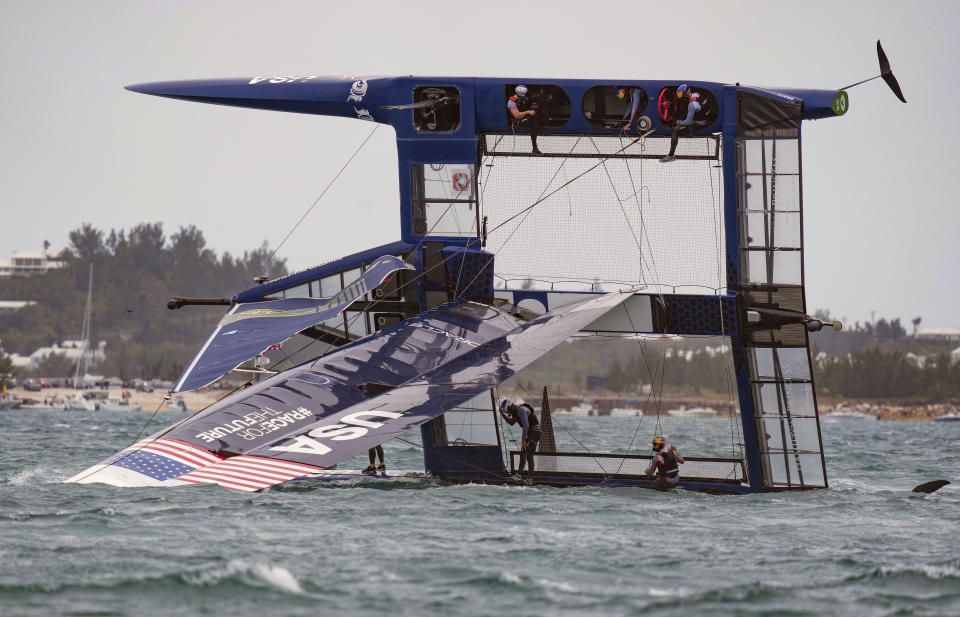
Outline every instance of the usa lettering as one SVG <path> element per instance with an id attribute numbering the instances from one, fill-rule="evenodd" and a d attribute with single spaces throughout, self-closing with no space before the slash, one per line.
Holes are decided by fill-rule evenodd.
<path id="1" fill-rule="evenodd" d="M 382 427 L 384 423 L 371 418 L 392 419 L 403 417 L 403 413 L 386 411 L 360 411 L 342 417 L 336 424 L 326 425 L 314 428 L 305 435 L 301 435 L 291 438 L 289 443 L 269 448 L 275 451 L 317 455 L 323 455 L 332 451 L 331 447 L 325 444 L 320 440 L 343 441 L 353 440 L 365 436 L 370 429 Z"/>

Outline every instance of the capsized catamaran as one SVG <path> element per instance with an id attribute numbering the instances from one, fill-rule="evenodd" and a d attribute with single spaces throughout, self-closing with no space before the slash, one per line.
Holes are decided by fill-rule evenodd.
<path id="1" fill-rule="evenodd" d="M 232 306 L 173 388 L 177 392 L 203 387 L 260 354 L 270 358 L 270 370 L 211 406 L 69 479 L 74 482 L 137 486 L 211 484 L 248 492 L 297 478 L 322 475 L 336 464 L 420 425 L 426 472 L 453 482 L 508 482 L 518 459 L 497 422 L 495 388 L 575 334 L 594 333 L 643 341 L 668 335 L 718 337 L 733 362 L 737 419 L 729 456 L 687 456 L 680 485 L 688 490 L 740 493 L 827 487 L 827 481 L 807 336 L 825 324 L 805 312 L 800 145 L 802 121 L 843 116 L 850 105 L 846 90 L 765 89 L 734 84 L 672 80 L 598 80 L 436 77 L 323 77 L 310 75 L 160 82 L 128 86 L 134 92 L 221 105 L 353 118 L 391 126 L 397 135 L 402 240 L 249 288 L 224 301 L 176 298 L 171 305 L 224 303 Z M 643 471 L 651 457 L 640 448 L 559 450 L 546 399 L 541 420 L 546 433 L 537 460 L 536 482 L 560 486 L 600 484 L 651 486 Z M 878 41 L 881 76 L 903 100 Z M 468 440 L 448 429 L 456 425 L 483 428 Z M 510 101 L 534 118 L 519 122 L 507 107 Z M 640 422 L 660 412 L 649 407 L 626 421 Z"/>

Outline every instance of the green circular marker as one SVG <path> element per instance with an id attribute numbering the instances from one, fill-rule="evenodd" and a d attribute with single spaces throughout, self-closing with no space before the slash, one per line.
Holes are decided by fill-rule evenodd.
<path id="1" fill-rule="evenodd" d="M 844 115 L 849 108 L 849 98 L 846 91 L 840 90 L 835 96 L 831 105 L 832 111 L 837 115 Z"/>

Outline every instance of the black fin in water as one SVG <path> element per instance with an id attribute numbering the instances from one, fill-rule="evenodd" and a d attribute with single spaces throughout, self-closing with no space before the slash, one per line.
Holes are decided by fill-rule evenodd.
<path id="1" fill-rule="evenodd" d="M 919 485 L 912 489 L 912 492 L 923 493 L 933 493 L 951 482 L 944 480 L 934 480 Z"/>
<path id="2" fill-rule="evenodd" d="M 881 72 L 881 76 L 897 97 L 904 103 L 906 102 L 897 80 L 893 74 L 888 60 L 879 40 L 877 42 L 877 51 Z"/>

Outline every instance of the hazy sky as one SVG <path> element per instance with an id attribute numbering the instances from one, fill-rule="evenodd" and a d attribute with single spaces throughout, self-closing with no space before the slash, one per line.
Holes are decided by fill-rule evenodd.
<path id="1" fill-rule="evenodd" d="M 807 293 L 809 309 L 827 307 L 850 322 L 877 317 L 923 318 L 923 327 L 960 327 L 960 210 L 948 187 L 956 185 L 960 137 L 959 2 L 605 2 L 599 5 L 581 2 L 132 2 L 1 0 L 0 49 L 4 71 L 0 83 L 0 260 L 15 250 L 39 250 L 46 238 L 57 251 L 67 243 L 67 233 L 86 222 L 105 230 L 160 220 L 169 236 L 182 225 L 197 224 L 214 250 L 238 253 L 267 241 L 275 248 L 373 127 L 354 120 L 227 108 L 161 99 L 124 91 L 123 85 L 148 81 L 283 74 L 400 74 L 714 81 L 769 86 L 838 88 L 879 73 L 874 42 L 881 39 L 909 104 L 903 106 L 879 79 L 851 90 L 851 109 L 845 117 L 804 124 L 803 154 Z M 394 135 L 383 126 L 280 253 L 292 268 L 306 267 L 399 238 Z"/>

